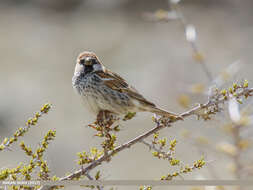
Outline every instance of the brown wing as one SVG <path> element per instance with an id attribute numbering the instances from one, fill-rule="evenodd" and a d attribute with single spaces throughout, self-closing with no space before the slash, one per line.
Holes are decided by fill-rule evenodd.
<path id="1" fill-rule="evenodd" d="M 129 96 L 139 101 L 140 103 L 154 107 L 155 107 L 155 104 L 152 103 L 147 100 L 140 94 L 138 92 L 135 88 L 131 86 L 121 77 L 115 73 L 112 72 L 108 70 L 104 71 L 106 72 L 101 71 L 97 71 L 96 74 L 100 76 L 104 81 L 104 84 L 110 88 L 117 91 L 127 93 L 128 95 Z"/>

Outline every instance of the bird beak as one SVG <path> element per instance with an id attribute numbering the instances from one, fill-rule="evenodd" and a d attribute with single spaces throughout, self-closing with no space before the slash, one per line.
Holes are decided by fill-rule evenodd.
<path id="1" fill-rule="evenodd" d="M 85 61 L 85 65 L 89 66 L 92 65 L 92 62 L 90 58 L 87 58 Z"/>

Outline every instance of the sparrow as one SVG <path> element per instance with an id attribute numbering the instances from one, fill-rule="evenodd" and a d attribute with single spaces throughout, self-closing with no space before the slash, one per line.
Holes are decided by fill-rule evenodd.
<path id="1" fill-rule="evenodd" d="M 150 112 L 167 118 L 182 119 L 181 117 L 175 114 L 162 109 L 156 106 L 156 105 L 145 98 L 132 86 L 131 86 L 119 75 L 107 69 L 93 52 L 86 51 L 78 55 L 76 62 L 74 73 L 72 80 L 72 86 L 77 92 L 80 96 L 87 109 L 94 114 L 98 116 L 101 111 L 108 111 L 113 114 L 120 115 L 118 116 L 125 115 L 130 112 Z"/>

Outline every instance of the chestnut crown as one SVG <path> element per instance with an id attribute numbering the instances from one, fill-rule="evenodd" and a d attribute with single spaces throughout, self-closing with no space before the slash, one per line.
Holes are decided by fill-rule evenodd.
<path id="1" fill-rule="evenodd" d="M 96 64 L 100 64 L 100 63 L 97 56 L 96 57 L 95 53 L 86 51 L 84 52 L 80 54 L 79 53 L 78 59 L 79 60 L 77 60 L 79 64 L 81 64 L 85 66 L 88 66 Z"/>

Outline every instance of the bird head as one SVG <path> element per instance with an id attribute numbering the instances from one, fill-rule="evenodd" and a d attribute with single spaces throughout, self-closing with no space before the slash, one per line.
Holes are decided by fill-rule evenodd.
<path id="1" fill-rule="evenodd" d="M 77 61 L 75 69 L 75 74 L 85 74 L 91 73 L 97 71 L 103 71 L 104 69 L 104 67 L 95 54 L 96 53 L 86 51 L 81 53 L 80 53 L 77 59 Z"/>

